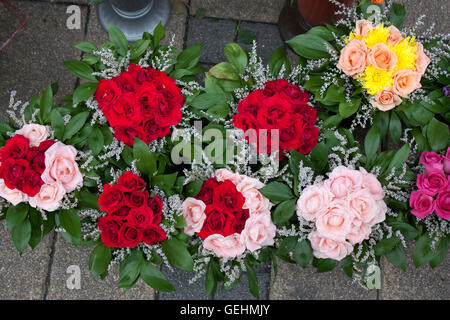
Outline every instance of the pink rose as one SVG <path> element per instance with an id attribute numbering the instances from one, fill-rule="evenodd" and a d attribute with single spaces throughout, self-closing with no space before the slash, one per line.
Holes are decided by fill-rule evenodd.
<path id="1" fill-rule="evenodd" d="M 436 204 L 435 209 L 437 215 L 442 218 L 448 220 L 450 219 L 450 190 L 448 189 L 445 191 L 440 193 L 437 197 L 435 203 Z"/>
<path id="2" fill-rule="evenodd" d="M 445 156 L 443 161 L 444 171 L 446 174 L 450 174 L 450 147 L 449 147 Z"/>
<path id="3" fill-rule="evenodd" d="M 226 180 L 230 180 L 234 184 L 237 186 L 241 181 L 242 180 L 242 176 L 237 173 L 234 173 L 226 169 L 219 169 L 215 171 L 215 176 L 217 180 L 217 181 L 222 182 Z"/>
<path id="4" fill-rule="evenodd" d="M 353 245 L 360 243 L 364 240 L 369 238 L 370 235 L 372 230 L 370 226 L 362 221 L 358 219 L 354 219 L 352 225 L 351 231 L 350 232 L 347 236 L 347 240 Z"/>
<path id="5" fill-rule="evenodd" d="M 239 184 L 236 185 L 237 190 L 241 192 L 244 192 L 249 189 L 255 189 L 253 188 L 259 189 L 264 187 L 265 185 L 257 179 L 242 175 L 240 175 L 241 178 Z"/>
<path id="6" fill-rule="evenodd" d="M 371 193 L 365 190 L 360 190 L 349 195 L 348 206 L 356 212 L 358 218 L 363 222 L 369 226 L 372 226 L 385 220 L 385 214 L 388 209 L 379 204 L 384 201 L 379 201 L 375 200 Z"/>
<path id="7" fill-rule="evenodd" d="M 313 185 L 309 186 L 303 190 L 297 202 L 297 215 L 302 217 L 306 220 L 311 221 L 315 221 L 318 214 L 325 210 L 329 205 L 334 196 L 329 190 L 329 189 L 323 185 Z"/>
<path id="8" fill-rule="evenodd" d="M 392 91 L 392 90 L 388 88 L 385 88 L 373 96 L 372 97 L 370 101 L 373 107 L 374 107 L 382 111 L 386 111 L 390 110 L 394 108 L 402 103 L 402 99 Z"/>
<path id="9" fill-rule="evenodd" d="M 420 219 L 424 219 L 428 215 L 432 213 L 435 209 L 435 202 L 433 197 L 424 193 L 420 190 L 417 190 L 410 194 L 409 206 L 412 208 L 411 213 Z"/>
<path id="10" fill-rule="evenodd" d="M 0 179 L 0 197 L 1 197 L 5 199 L 15 206 L 20 203 L 28 201 L 28 195 L 17 189 L 11 189 L 7 187 L 4 181 L 4 179 Z"/>
<path id="11" fill-rule="evenodd" d="M 328 258 L 340 261 L 350 254 L 353 250 L 353 246 L 349 242 L 345 241 L 336 241 L 322 236 L 317 231 L 313 231 L 308 235 L 308 239 L 310 240 L 313 253 L 315 257 L 324 259 Z"/>
<path id="12" fill-rule="evenodd" d="M 346 237 L 350 232 L 352 227 L 352 221 L 358 215 L 342 200 L 337 200 L 332 202 L 328 208 L 320 213 L 319 214 L 316 219 L 316 223 L 317 231 L 323 236 L 333 240 L 340 241 L 344 241 Z"/>
<path id="13" fill-rule="evenodd" d="M 45 164 L 46 168 L 41 177 L 45 184 L 51 184 L 57 182 L 61 183 L 67 192 L 71 192 L 78 187 L 83 185 L 83 178 L 75 159 L 77 151 L 74 147 L 66 145 L 60 142 L 55 142 L 45 153 Z"/>
<path id="14" fill-rule="evenodd" d="M 61 205 L 61 201 L 66 193 L 65 189 L 62 184 L 58 183 L 46 184 L 42 185 L 40 190 L 38 194 L 33 197 L 29 199 L 29 203 L 32 207 L 36 207 L 44 210 L 49 212 L 57 210 Z"/>
<path id="15" fill-rule="evenodd" d="M 337 198 L 342 198 L 346 196 L 350 193 L 361 188 L 363 181 L 363 175 L 360 171 L 349 169 L 343 166 L 339 166 L 334 169 L 329 175 L 329 179 L 325 180 L 325 184 L 330 190 Z"/>
<path id="16" fill-rule="evenodd" d="M 372 195 L 373 196 L 375 200 L 381 200 L 385 197 L 385 193 L 381 184 L 377 178 L 376 176 L 371 173 L 369 173 L 362 167 L 360 167 L 359 170 L 363 175 L 363 188 L 367 189 Z"/>
<path id="17" fill-rule="evenodd" d="M 26 124 L 20 129 L 15 132 L 15 134 L 19 134 L 29 139 L 31 147 L 32 146 L 39 146 L 39 144 L 47 139 L 49 135 L 49 130 L 47 126 L 45 126 L 37 124 Z"/>
<path id="18" fill-rule="evenodd" d="M 241 194 L 245 197 L 245 202 L 243 206 L 244 209 L 249 209 L 250 215 L 257 214 L 261 214 L 269 212 L 272 206 L 270 200 L 265 197 L 255 188 L 247 189 Z"/>
<path id="19" fill-rule="evenodd" d="M 204 240 L 203 245 L 205 249 L 212 251 L 219 257 L 228 258 L 234 258 L 240 255 L 244 252 L 246 248 L 245 244 L 241 242 L 240 238 L 241 234 L 235 233 L 226 237 L 220 234 L 213 234 L 209 236 Z"/>
<path id="20" fill-rule="evenodd" d="M 399 43 L 403 38 L 401 33 L 395 26 L 391 25 L 388 29 L 389 35 L 387 42 L 387 43 L 389 46 L 393 46 Z"/>
<path id="21" fill-rule="evenodd" d="M 203 201 L 192 198 L 188 198 L 182 203 L 183 211 L 183 215 L 187 226 L 184 227 L 184 231 L 187 235 L 192 236 L 195 232 L 200 232 L 206 217 L 205 211 L 206 207 L 205 203 Z"/>
<path id="22" fill-rule="evenodd" d="M 356 23 L 356 35 L 359 36 L 366 37 L 373 28 L 372 22 L 367 20 L 361 19 L 363 20 L 358 20 Z"/>
<path id="23" fill-rule="evenodd" d="M 389 48 L 386 44 L 382 43 L 377 43 L 370 49 L 368 53 L 367 58 L 368 63 L 373 65 L 375 68 L 386 71 L 392 71 L 395 67 L 397 63 L 398 59 L 395 53 L 391 50 Z"/>
<path id="24" fill-rule="evenodd" d="M 339 61 L 337 67 L 341 70 L 346 74 L 350 76 L 355 77 L 364 72 L 367 65 L 367 47 L 364 40 L 354 39 L 349 41 L 347 45 L 341 50 Z"/>
<path id="25" fill-rule="evenodd" d="M 402 97 L 407 98 L 410 93 L 417 89 L 421 88 L 420 79 L 421 81 L 421 75 L 417 72 L 407 69 L 401 69 L 403 70 L 396 71 L 393 75 L 393 92 Z"/>
<path id="26" fill-rule="evenodd" d="M 434 152 L 423 152 L 420 157 L 419 162 L 424 166 L 426 170 L 431 171 L 433 170 L 442 171 L 444 167 L 444 157 Z"/>
<path id="27" fill-rule="evenodd" d="M 416 71 L 422 76 L 425 72 L 427 68 L 431 61 L 431 60 L 424 52 L 424 48 L 422 44 L 420 43 L 417 44 L 417 49 L 416 53 L 417 57 L 416 64 Z"/>
<path id="28" fill-rule="evenodd" d="M 448 181 L 443 171 L 434 170 L 429 172 L 426 174 L 419 174 L 417 177 L 417 187 L 424 193 L 433 196 L 440 192 L 443 192 L 446 188 L 448 184 Z"/>
<path id="29" fill-rule="evenodd" d="M 253 252 L 259 249 L 264 246 L 270 246 L 274 244 L 274 238 L 276 234 L 276 227 L 271 219 L 270 212 L 266 214 L 253 215 L 246 221 L 244 229 L 241 233 L 241 242 L 245 243 L 247 248 L 248 249 Z"/>

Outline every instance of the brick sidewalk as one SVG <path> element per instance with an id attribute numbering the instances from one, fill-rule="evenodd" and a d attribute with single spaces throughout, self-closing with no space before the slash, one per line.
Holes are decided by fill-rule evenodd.
<path id="1" fill-rule="evenodd" d="M 88 0 L 27 1 L 10 1 L 22 10 L 26 17 L 26 26 L 0 54 L 0 99 L 2 109 L 8 105 L 10 90 L 17 90 L 17 98 L 25 100 L 38 92 L 42 92 L 48 84 L 59 78 L 58 100 L 76 88 L 76 79 L 64 68 L 63 61 L 80 58 L 80 52 L 73 46 L 82 41 L 90 41 L 99 45 L 107 40 L 107 34 L 98 23 L 95 7 L 87 5 Z M 178 291 L 173 293 L 159 293 L 152 290 L 140 280 L 134 288 L 127 292 L 115 288 L 115 272 L 104 281 L 92 279 L 87 268 L 91 248 L 74 248 L 55 234 L 51 234 L 33 251 L 26 251 L 20 258 L 11 242 L 4 223 L 0 223 L 0 299 L 212 299 L 204 295 L 204 280 L 188 286 L 188 281 L 193 275 L 186 272 L 165 272 Z M 173 0 L 171 18 L 166 28 L 167 40 L 176 35 L 176 48 L 181 49 L 193 44 L 203 43 L 203 51 L 199 62 L 207 69 L 224 59 L 223 46 L 230 42 L 239 42 L 239 32 L 251 30 L 257 37 L 259 54 L 267 60 L 273 50 L 283 45 L 277 26 L 278 17 L 285 0 L 195 0 L 185 1 Z M 433 270 L 427 266 L 417 269 L 413 267 L 409 250 L 407 271 L 396 270 L 387 261 L 382 261 L 382 286 L 380 290 L 366 291 L 355 284 L 337 268 L 333 272 L 318 274 L 311 268 L 305 269 L 279 261 L 278 276 L 273 286 L 271 270 L 263 267 L 259 272 L 261 299 L 448 299 L 450 295 L 450 258 Z M 441 0 L 396 0 L 415 8 L 408 12 L 407 23 L 412 24 L 420 14 L 428 14 L 425 23 L 436 22 L 438 31 L 448 32 L 448 20 L 441 18 L 449 16 L 449 8 Z M 4 41 L 19 24 L 0 4 L 0 41 Z M 247 291 L 247 282 L 244 276 L 241 283 L 231 291 L 219 292 L 213 299 L 254 299 Z M 74 4 L 80 7 L 82 18 L 81 30 L 70 30 L 66 27 L 67 7 Z M 67 290 L 66 281 L 70 275 L 65 272 L 70 265 L 79 265 L 82 273 L 80 290 Z"/>

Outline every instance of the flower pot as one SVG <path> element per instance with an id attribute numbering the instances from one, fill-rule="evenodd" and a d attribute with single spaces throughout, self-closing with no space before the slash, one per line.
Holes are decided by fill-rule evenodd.
<path id="1" fill-rule="evenodd" d="M 152 33 L 156 26 L 161 22 L 164 27 L 169 19 L 170 11 L 170 0 L 106 0 L 97 6 L 97 13 L 100 23 L 105 30 L 108 30 L 109 23 L 117 27 L 123 31 L 128 41 L 133 42 L 141 39 L 143 33 L 146 32 Z"/>

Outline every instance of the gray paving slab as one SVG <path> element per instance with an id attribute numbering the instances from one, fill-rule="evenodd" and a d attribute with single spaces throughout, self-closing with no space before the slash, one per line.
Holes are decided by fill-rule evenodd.
<path id="1" fill-rule="evenodd" d="M 21 256 L 20 256 L 11 240 L 10 234 L 7 232 L 5 220 L 0 223 L 0 281 L 0 300 L 23 300 L 42 299 L 43 295 L 47 272 L 51 246 L 51 237 L 49 236 L 42 240 L 40 244 L 33 250 L 28 247 Z"/>
<path id="2" fill-rule="evenodd" d="M 240 0 L 190 0 L 190 14 L 194 16 L 199 9 L 204 9 L 206 17 L 212 17 L 229 18 L 256 21 L 277 23 L 282 7 L 284 6 L 285 0 L 248 0 L 244 1 Z"/>
<path id="3" fill-rule="evenodd" d="M 423 20 L 424 23 L 423 30 L 425 30 L 434 23 L 436 24 L 435 29 L 436 32 L 440 32 L 445 34 L 449 32 L 450 28 L 450 19 L 449 21 L 450 12 L 449 1 L 431 0 L 396 0 L 396 2 L 403 4 L 406 8 L 406 12 L 405 25 L 410 27 L 414 25 L 418 18 L 422 15 L 426 16 Z"/>
<path id="4" fill-rule="evenodd" d="M 345 275 L 343 271 L 337 266 L 333 271 L 322 273 L 317 273 L 313 267 L 309 265 L 305 270 L 297 265 L 287 263 L 278 259 L 278 273 L 270 293 L 270 300 L 377 300 L 377 290 L 365 290 L 357 284 L 352 282 L 351 278 Z"/>
<path id="5" fill-rule="evenodd" d="M 189 21 L 186 47 L 187 46 L 198 44 L 203 44 L 202 52 L 200 58 L 200 62 L 211 63 L 217 63 L 225 60 L 226 58 L 223 49 L 225 45 L 233 41 L 235 34 L 236 22 L 231 20 L 215 20 L 208 18 L 197 19 L 191 17 Z"/>
<path id="6" fill-rule="evenodd" d="M 281 38 L 278 26 L 274 25 L 260 23 L 246 22 L 241 22 L 239 28 L 239 32 L 244 32 L 242 31 L 248 30 L 252 31 L 256 35 L 257 48 L 257 52 L 259 56 L 263 59 L 263 62 L 267 63 L 273 51 L 278 48 L 284 45 L 284 43 Z M 245 49 L 251 49 L 252 45 L 243 43 L 238 41 L 239 44 Z"/>
<path id="7" fill-rule="evenodd" d="M 79 59 L 80 52 L 72 47 L 83 40 L 84 28 L 71 30 L 67 28 L 66 19 L 70 16 L 66 14 L 67 5 L 60 5 L 43 2 L 24 2 L 20 1 L 14 3 L 24 14 L 26 18 L 26 25 L 17 35 L 0 53 L 0 73 L 1 77 L 0 92 L 0 108 L 4 108 L 9 104 L 10 90 L 17 90 L 17 99 L 26 101 L 37 92 L 41 92 L 51 83 L 59 78 L 59 90 L 56 97 L 57 101 L 73 90 L 75 83 L 75 77 L 64 67 L 63 62 L 72 59 Z M 0 39 L 6 40 L 19 25 L 16 19 L 6 10 L 4 6 L 0 6 Z M 87 7 L 81 7 L 81 26 L 86 21 Z"/>
<path id="8" fill-rule="evenodd" d="M 140 279 L 134 287 L 127 291 L 117 288 L 118 276 L 118 270 L 113 269 L 109 275 L 103 280 L 91 276 L 88 267 L 89 256 L 93 248 L 87 247 L 76 247 L 67 243 L 58 235 L 55 245 L 53 260 L 51 268 L 50 280 L 46 299 L 51 300 L 95 300 L 99 299 L 114 300 L 154 300 L 154 291 Z M 68 279 L 74 274 L 69 266 L 77 266 L 80 270 L 80 289 L 75 288 L 69 289 L 67 285 Z"/>
<path id="9" fill-rule="evenodd" d="M 407 262 L 406 271 L 401 270 L 396 268 L 383 257 L 382 260 L 382 284 L 379 298 L 389 300 L 393 299 L 398 300 L 450 300 L 450 260 L 449 256 L 437 267 L 433 269 L 428 265 L 421 266 L 420 268 L 416 268 L 413 263 L 412 256 L 414 242 L 408 242 L 408 248 L 406 249 L 407 257 Z"/>

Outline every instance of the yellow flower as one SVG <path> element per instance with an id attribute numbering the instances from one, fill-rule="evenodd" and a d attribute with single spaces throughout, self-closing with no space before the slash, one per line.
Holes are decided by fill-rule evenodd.
<path id="1" fill-rule="evenodd" d="M 386 87 L 391 87 L 393 83 L 392 75 L 393 77 L 393 72 L 386 71 L 378 69 L 371 65 L 369 65 L 364 72 L 359 78 L 360 83 L 361 82 L 362 86 L 370 95 L 374 95 L 382 90 Z"/>
<path id="2" fill-rule="evenodd" d="M 382 43 L 387 44 L 387 40 L 389 36 L 389 33 L 388 28 L 384 27 L 384 25 L 383 24 L 379 24 L 379 25 L 370 31 L 368 36 L 365 39 L 366 44 L 369 49 L 373 47 L 374 45 L 378 43 Z"/>
<path id="3" fill-rule="evenodd" d="M 395 67 L 394 71 L 396 71 L 404 69 L 408 69 L 415 70 L 415 66 L 418 55 L 416 54 L 417 50 L 417 43 L 414 37 L 409 37 L 402 39 L 399 43 L 394 46 L 390 46 L 390 48 L 396 55 L 398 59 L 397 63 Z"/>

